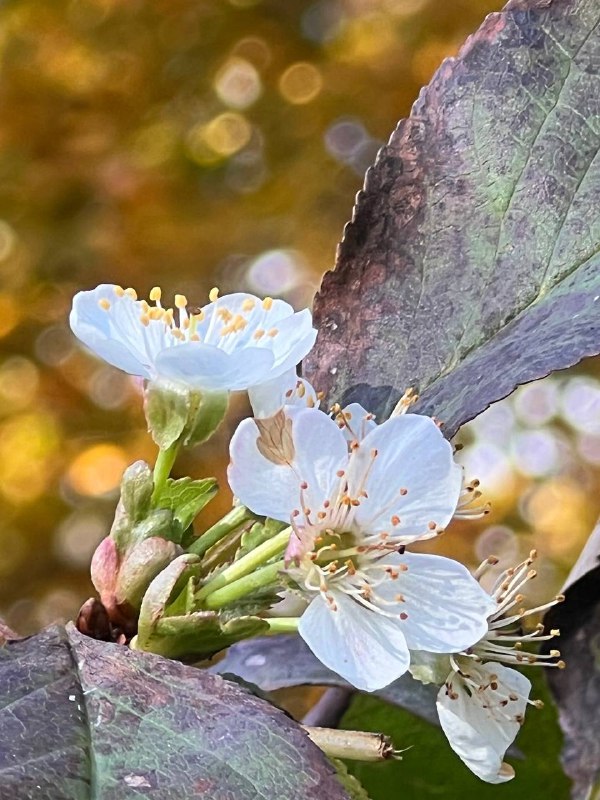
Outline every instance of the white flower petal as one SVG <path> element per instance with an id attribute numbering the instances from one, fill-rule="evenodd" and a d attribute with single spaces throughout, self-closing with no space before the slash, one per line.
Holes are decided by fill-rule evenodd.
<path id="1" fill-rule="evenodd" d="M 268 351 L 271 355 L 269 368 L 255 373 L 252 380 L 235 388 L 246 388 L 277 377 L 300 362 L 313 346 L 317 332 L 312 326 L 312 317 L 308 308 L 296 313 L 289 304 L 279 300 L 272 300 L 266 304 L 251 294 L 235 293 L 221 298 L 203 308 L 204 318 L 195 328 L 202 342 L 231 353 L 253 349 Z M 237 332 L 227 332 L 230 321 L 238 317 L 243 321 Z"/>
<path id="2" fill-rule="evenodd" d="M 342 414 L 346 420 L 346 424 L 340 427 L 346 438 L 349 442 L 356 441 L 362 441 L 377 425 L 374 415 L 367 411 L 363 406 L 358 403 L 352 403 L 342 409 Z"/>
<path id="3" fill-rule="evenodd" d="M 182 382 L 193 388 L 201 388 L 211 391 L 231 391 L 245 389 L 254 379 L 256 375 L 268 373 L 273 363 L 273 355 L 268 351 L 254 347 L 250 347 L 232 352 L 227 352 L 217 347 L 199 342 L 181 343 L 175 348 L 162 351 L 156 361 L 156 368 L 161 377 Z"/>
<path id="4" fill-rule="evenodd" d="M 385 687 L 401 676 L 408 669 L 409 655 L 400 625 L 395 621 L 367 609 L 342 592 L 334 590 L 330 593 L 335 603 L 335 611 L 321 595 L 313 600 L 300 619 L 299 632 L 312 651 L 323 664 L 341 676 L 355 687 L 364 691 L 373 691 Z"/>
<path id="5" fill-rule="evenodd" d="M 75 334 L 99 356 L 127 372 L 152 380 L 165 379 L 185 384 L 188 388 L 215 391 L 241 390 L 275 378 L 297 364 L 312 347 L 315 337 L 310 311 L 295 312 L 289 304 L 279 300 L 262 301 L 252 295 L 240 293 L 223 297 L 205 307 L 203 321 L 198 314 L 191 321 L 187 309 L 179 307 L 166 313 L 152 309 L 115 285 L 104 284 L 91 291 L 79 293 L 74 299 L 71 315 L 71 325 Z"/>
<path id="6" fill-rule="evenodd" d="M 346 443 L 336 424 L 324 413 L 316 409 L 300 409 L 291 407 L 285 409 L 285 417 L 290 420 L 293 449 L 292 459 L 287 463 L 276 463 L 261 453 L 257 444 L 259 428 L 254 420 L 246 420 L 242 422 L 232 437 L 230 448 L 231 461 L 228 472 L 230 487 L 240 501 L 255 513 L 288 522 L 293 509 L 302 510 L 300 484 L 305 481 L 308 486 L 302 493 L 306 506 L 315 513 L 330 496 L 339 482 L 336 472 L 345 466 L 348 458 Z"/>
<path id="7" fill-rule="evenodd" d="M 75 335 L 97 355 L 112 365 L 130 374 L 150 378 L 154 376 L 154 360 L 157 353 L 167 345 L 164 326 L 161 322 L 146 328 L 140 323 L 141 309 L 140 304 L 127 295 L 119 296 L 115 291 L 117 287 L 111 284 L 101 284 L 93 290 L 80 292 L 75 295 L 70 316 L 70 325 Z M 108 307 L 102 307 L 100 303 L 106 303 Z"/>
<path id="8" fill-rule="evenodd" d="M 449 677 L 450 690 L 444 685 L 440 690 L 437 700 L 437 707 L 441 726 L 452 748 L 474 774 L 488 783 L 502 783 L 514 777 L 514 769 L 503 762 L 505 752 L 515 738 L 520 728 L 519 720 L 524 716 L 531 687 L 530 681 L 517 671 L 494 662 L 489 662 L 469 671 L 475 681 L 489 685 L 494 675 L 498 689 L 487 688 L 483 692 L 471 688 L 467 690 L 464 681 L 454 673 Z M 510 696 L 519 698 L 511 701 Z"/>
<path id="9" fill-rule="evenodd" d="M 384 580 L 376 589 L 376 593 L 389 603 L 393 603 L 400 594 L 404 600 L 393 606 L 381 606 L 391 612 L 406 615 L 402 622 L 402 629 L 411 650 L 423 650 L 435 653 L 451 653 L 463 650 L 477 643 L 488 631 L 488 617 L 496 607 L 495 602 L 482 588 L 463 565 L 451 559 L 434 555 L 406 553 L 402 555 L 394 553 L 382 559 L 380 566 L 369 569 L 373 573 L 382 566 L 407 567 L 406 571 L 399 571 L 398 578 Z"/>
<path id="10" fill-rule="evenodd" d="M 287 318 L 282 320 L 277 323 L 278 334 L 272 338 L 265 337 L 259 341 L 259 345 L 265 342 L 265 346 L 269 346 L 274 356 L 274 363 L 271 373 L 271 377 L 276 377 L 292 367 L 296 366 L 308 353 L 312 348 L 316 340 L 317 332 L 312 326 L 312 314 L 307 308 Z"/>
<path id="11" fill-rule="evenodd" d="M 281 375 L 266 382 L 249 388 L 248 395 L 255 418 L 265 418 L 275 415 L 284 405 L 291 406 L 317 408 L 319 403 L 315 390 L 307 380 L 298 377 L 295 366 Z"/>
<path id="12" fill-rule="evenodd" d="M 358 525 L 372 532 L 391 532 L 405 543 L 437 535 L 434 528 L 443 529 L 451 519 L 456 509 L 462 484 L 462 471 L 453 459 L 452 449 L 430 417 L 408 414 L 390 419 L 374 428 L 364 439 L 353 454 L 349 471 L 351 486 L 349 491 L 354 497 L 367 472 L 366 488 L 368 496 L 356 511 L 355 519 Z M 392 528 L 392 518 L 401 520 Z M 400 494 L 401 489 L 408 492 Z"/>

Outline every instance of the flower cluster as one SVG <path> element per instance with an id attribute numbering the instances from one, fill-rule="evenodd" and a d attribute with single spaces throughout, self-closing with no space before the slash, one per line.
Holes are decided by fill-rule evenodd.
<path id="1" fill-rule="evenodd" d="M 440 722 L 453 750 L 483 780 L 502 783 L 514 774 L 502 758 L 522 723 L 531 688 L 528 679 L 513 668 L 522 664 L 563 665 L 555 649 L 547 657 L 526 652 L 524 643 L 557 635 L 557 631 L 522 633 L 521 620 L 544 609 L 523 610 L 521 589 L 533 576 L 532 557 L 502 575 L 488 592 L 480 581 L 491 559 L 475 574 L 453 559 L 411 551 L 412 545 L 441 535 L 454 518 L 471 519 L 485 514 L 476 480 L 466 484 L 451 447 L 433 419 L 410 412 L 416 397 L 410 390 L 401 398 L 392 416 L 380 424 L 360 404 L 321 410 L 322 398 L 295 370 L 316 339 L 309 310 L 296 313 L 286 302 L 239 293 L 220 298 L 214 289 L 208 305 L 192 311 L 183 295 L 175 295 L 173 307 L 164 307 L 160 289 L 153 288 L 147 303 L 131 289 L 103 285 L 74 297 L 71 328 L 86 345 L 111 364 L 145 380 L 145 406 L 149 427 L 160 449 L 153 476 L 143 464 L 125 477 L 120 510 L 109 538 L 98 548 L 93 576 L 111 620 L 124 632 L 139 631 L 130 644 L 176 657 L 208 654 L 255 633 L 297 631 L 321 662 L 359 690 L 378 691 L 409 671 L 415 678 L 440 685 L 437 704 Z M 254 416 L 241 422 L 231 440 L 228 479 L 237 503 L 227 516 L 198 538 L 190 525 L 195 514 L 216 493 L 216 482 L 168 478 L 179 448 L 210 437 L 226 412 L 228 392 L 247 390 Z M 300 615 L 285 618 L 272 607 L 284 596 L 297 599 Z"/>

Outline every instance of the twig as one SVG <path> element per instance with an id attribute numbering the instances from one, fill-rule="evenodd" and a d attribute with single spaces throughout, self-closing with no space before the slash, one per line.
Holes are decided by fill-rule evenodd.
<path id="1" fill-rule="evenodd" d="M 332 728 L 337 727 L 342 717 L 346 711 L 350 703 L 354 693 L 352 689 L 339 687 L 333 687 L 326 690 L 314 706 L 310 709 L 302 720 L 302 724 L 308 726 L 325 727 Z"/>

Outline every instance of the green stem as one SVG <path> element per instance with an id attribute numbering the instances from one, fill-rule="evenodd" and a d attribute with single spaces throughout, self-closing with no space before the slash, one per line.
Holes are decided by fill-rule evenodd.
<path id="1" fill-rule="evenodd" d="M 269 625 L 269 629 L 268 634 L 297 633 L 300 617 L 275 617 L 273 618 L 266 618 L 265 620 Z"/>
<path id="2" fill-rule="evenodd" d="M 241 526 L 256 517 L 244 506 L 237 506 L 192 543 L 188 548 L 188 552 L 201 556 L 209 549 L 230 533 L 234 532 Z"/>
<path id="3" fill-rule="evenodd" d="M 260 545 L 225 569 L 202 587 L 196 595 L 196 600 L 201 602 L 211 594 L 256 570 L 272 558 L 281 554 L 287 546 L 292 528 L 287 528 Z"/>
<path id="4" fill-rule="evenodd" d="M 177 440 L 166 449 L 160 449 L 156 461 L 153 474 L 154 484 L 154 488 L 152 497 L 152 501 L 156 502 L 157 498 L 164 487 L 170 474 L 179 450 L 181 441 Z"/>
<path id="5" fill-rule="evenodd" d="M 257 589 L 276 583 L 280 572 L 285 568 L 284 560 L 263 567 L 225 586 L 210 593 L 204 600 L 203 607 L 213 610 L 221 608 L 234 602 Z"/>

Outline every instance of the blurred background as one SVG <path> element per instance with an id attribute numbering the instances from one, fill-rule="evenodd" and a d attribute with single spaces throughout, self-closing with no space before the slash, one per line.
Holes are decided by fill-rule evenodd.
<path id="1" fill-rule="evenodd" d="M 29 633 L 54 620 L 71 618 L 93 590 L 88 577 L 90 555 L 110 526 L 122 470 L 135 459 L 154 459 L 154 448 L 145 430 L 138 387 L 128 377 L 97 361 L 77 346 L 66 322 L 73 293 L 105 281 L 134 286 L 142 296 L 156 283 L 201 305 L 213 285 L 284 297 L 298 307 L 309 304 L 323 272 L 333 265 L 335 248 L 368 164 L 444 57 L 452 54 L 500 0 L 263 0 L 53 0 L 3 2 L 0 11 L 1 78 L 0 90 L 0 614 L 21 633 Z M 481 481 L 494 512 L 482 523 L 471 523 L 440 542 L 441 548 L 473 565 L 494 551 L 504 567 L 536 546 L 543 557 L 534 593 L 556 592 L 600 511 L 600 382 L 597 362 L 591 361 L 571 371 L 525 387 L 463 429 L 461 460 Z M 220 435 L 202 449 L 183 456 L 176 469 L 197 476 L 214 474 L 224 481 L 227 439 L 246 406 L 240 399 Z M 198 526 L 207 525 L 227 509 L 227 491 L 210 505 Z"/>

